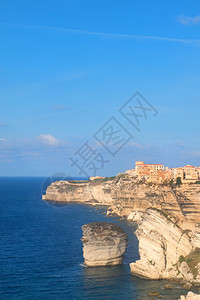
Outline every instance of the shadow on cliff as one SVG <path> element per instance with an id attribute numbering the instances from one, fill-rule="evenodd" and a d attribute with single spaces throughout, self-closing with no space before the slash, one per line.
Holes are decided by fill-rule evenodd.
<path id="1" fill-rule="evenodd" d="M 128 243 L 126 253 L 125 252 L 124 264 L 128 264 L 135 261 L 140 259 L 139 250 L 139 242 L 135 234 L 134 233 L 137 228 L 136 224 L 132 223 L 134 222 L 128 223 L 127 221 L 125 222 L 120 222 L 119 227 L 121 224 L 121 226 L 125 231 L 127 233 L 129 242 Z"/>
<path id="2" fill-rule="evenodd" d="M 124 260 L 124 264 L 128 264 L 135 261 L 140 259 L 139 252 L 139 243 L 137 238 L 135 234 L 134 233 L 137 228 L 137 226 L 135 223 L 126 221 L 127 220 L 119 220 L 119 218 L 109 217 L 107 221 L 118 225 L 119 226 L 125 231 L 128 236 L 128 243 L 127 248 L 125 254 Z"/>

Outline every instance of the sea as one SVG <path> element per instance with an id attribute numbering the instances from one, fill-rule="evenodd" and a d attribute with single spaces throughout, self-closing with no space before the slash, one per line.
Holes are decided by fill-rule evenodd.
<path id="1" fill-rule="evenodd" d="M 85 300 L 90 299 L 140 299 L 158 299 L 147 294 L 151 292 L 159 292 L 164 299 L 177 300 L 181 294 L 185 294 L 188 292 L 176 284 L 172 284 L 174 289 L 168 290 L 163 288 L 168 282 L 163 280 L 157 281 L 140 279 L 130 274 L 129 263 L 139 259 L 138 242 L 134 233 L 136 225 L 118 217 L 106 217 L 106 207 L 93 207 L 88 205 L 70 204 L 63 203 L 59 205 L 42 200 L 42 195 L 47 178 L 39 177 L 0 177 L 0 184 L 0 299 L 54 300 L 59 299 Z M 123 265 L 110 267 L 85 267 L 83 263 L 82 242 L 81 243 L 82 231 L 81 226 L 94 221 L 100 222 L 104 221 L 114 223 L 122 227 L 128 235 L 129 241 Z"/>

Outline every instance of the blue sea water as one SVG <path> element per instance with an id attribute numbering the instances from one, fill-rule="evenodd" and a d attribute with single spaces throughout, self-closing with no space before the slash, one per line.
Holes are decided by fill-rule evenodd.
<path id="1" fill-rule="evenodd" d="M 117 218 L 108 218 L 105 214 L 105 210 L 83 205 L 64 205 L 54 206 L 47 203 L 41 199 L 44 178 L 0 178 L 0 293 L 0 299 L 28 299 L 32 300 L 41 299 L 75 299 L 79 300 L 96 299 L 140 299 L 156 299 L 146 295 L 150 292 L 155 291 L 161 293 L 164 299 L 175 300 L 181 295 L 187 292 L 176 285 L 173 290 L 168 291 L 163 288 L 167 281 L 148 281 L 131 276 L 129 270 L 129 263 L 139 258 L 138 251 L 138 243 L 134 234 L 135 226 Z M 128 247 L 123 265 L 112 267 L 86 268 L 83 265 L 82 246 L 81 239 L 82 234 L 81 225 L 94 221 L 105 221 L 115 223 L 123 227 L 129 237 Z"/>

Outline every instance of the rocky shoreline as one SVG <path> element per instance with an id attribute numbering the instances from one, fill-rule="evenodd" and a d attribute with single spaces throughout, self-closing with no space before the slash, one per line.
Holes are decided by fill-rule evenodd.
<path id="1" fill-rule="evenodd" d="M 118 174 L 117 176 L 108 178 L 101 179 L 101 178 L 91 181 L 80 182 L 76 181 L 58 181 L 53 183 L 47 188 L 46 193 L 43 197 L 44 200 L 73 203 L 81 203 L 95 205 L 104 205 L 108 207 L 108 213 L 113 213 L 126 218 L 132 213 L 137 212 L 144 212 L 149 208 L 155 208 L 167 212 L 174 221 L 183 229 L 193 229 L 195 224 L 199 222 L 200 212 L 200 184 L 184 184 L 180 186 L 170 186 L 170 185 L 146 183 L 145 181 L 138 181 L 136 177 L 131 176 L 127 174 Z"/>
<path id="2" fill-rule="evenodd" d="M 131 273 L 142 278 L 153 279 L 163 279 L 172 280 L 181 283 L 187 290 L 194 286 L 200 286 L 200 226 L 198 222 L 200 222 L 200 185 L 196 184 L 177 186 L 148 184 L 144 182 L 138 182 L 137 179 L 126 174 L 120 174 L 114 177 L 84 182 L 73 182 L 61 181 L 52 183 L 47 189 L 46 194 L 42 199 L 47 200 L 59 201 L 71 203 L 72 202 L 95 205 L 103 205 L 107 206 L 107 215 L 115 214 L 137 223 L 137 229 L 135 233 L 139 242 L 139 248 L 140 260 L 130 264 L 130 269 Z"/>

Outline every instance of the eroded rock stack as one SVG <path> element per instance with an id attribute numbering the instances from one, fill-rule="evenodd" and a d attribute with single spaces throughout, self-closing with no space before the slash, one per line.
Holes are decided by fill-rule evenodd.
<path id="1" fill-rule="evenodd" d="M 94 222 L 82 226 L 83 234 L 82 240 L 83 244 L 83 248 L 84 264 L 87 266 L 108 266 L 108 265 L 112 266 L 122 264 L 128 241 L 127 235 L 122 228 L 114 224 L 105 222 Z"/>

